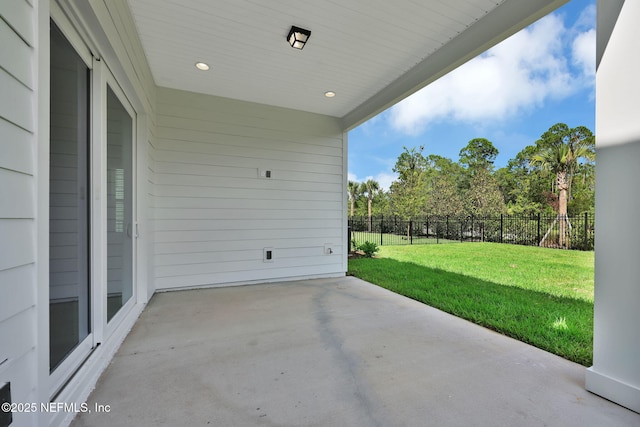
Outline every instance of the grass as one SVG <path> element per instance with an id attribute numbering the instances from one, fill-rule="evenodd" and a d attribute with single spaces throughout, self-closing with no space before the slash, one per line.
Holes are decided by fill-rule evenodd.
<path id="1" fill-rule="evenodd" d="M 586 366 L 592 365 L 594 256 L 593 252 L 566 251 L 542 248 L 490 243 L 464 243 L 464 244 L 381 247 L 378 258 L 368 259 L 362 258 L 349 260 L 349 273 L 362 279 L 530 344 Z"/>

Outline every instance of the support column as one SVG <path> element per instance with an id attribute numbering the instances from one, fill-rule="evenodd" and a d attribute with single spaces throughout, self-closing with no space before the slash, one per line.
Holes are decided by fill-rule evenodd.
<path id="1" fill-rule="evenodd" d="M 596 194 L 594 364 L 586 372 L 586 389 L 640 413 L 640 137 L 640 36 L 640 27 L 636 24 L 640 13 L 640 1 L 598 0 L 598 67 L 596 81 L 596 152 Z"/>

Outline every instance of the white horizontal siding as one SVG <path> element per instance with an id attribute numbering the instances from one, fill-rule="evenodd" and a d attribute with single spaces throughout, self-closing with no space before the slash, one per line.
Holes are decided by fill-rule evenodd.
<path id="1" fill-rule="evenodd" d="M 262 190 L 267 190 L 276 189 L 283 191 L 300 191 L 307 192 L 312 181 L 300 181 L 288 179 L 283 179 L 279 171 L 271 171 L 272 179 L 261 179 L 257 181 L 258 175 L 257 169 L 255 169 L 252 178 L 236 177 L 224 177 L 218 176 L 214 177 L 193 175 L 173 174 L 159 174 L 156 179 L 156 183 L 161 186 L 199 187 L 197 189 L 205 189 L 212 186 L 217 189 L 223 188 L 232 189 L 241 189 L 248 188 Z M 334 195 L 341 191 L 342 183 L 326 183 L 319 180 L 313 183 L 314 191 L 330 193 Z"/>
<path id="2" fill-rule="evenodd" d="M 172 256 L 175 263 L 181 263 L 182 255 L 185 254 L 193 259 L 198 259 L 199 256 L 209 257 L 221 250 L 218 242 L 214 240 L 206 240 L 204 241 L 192 241 L 185 245 L 182 241 L 170 242 L 160 242 L 155 244 L 155 255 L 158 260 L 158 265 L 165 265 L 170 261 Z M 252 238 L 245 240 L 235 240 L 225 242 L 225 248 L 227 252 L 234 251 L 246 251 L 253 250 L 257 247 L 268 247 L 273 243 L 273 239 L 260 239 Z M 315 248 L 319 248 L 327 242 L 327 236 L 323 235 L 318 237 L 291 238 L 286 240 L 288 247 L 302 250 L 308 247 Z M 335 243 L 332 240 L 327 243 Z M 335 236 L 337 240 L 340 236 Z"/>
<path id="3" fill-rule="evenodd" d="M 37 313 L 36 308 L 36 277 L 35 262 L 36 256 L 35 191 L 34 168 L 35 160 L 34 113 L 37 104 L 34 93 L 34 20 L 35 14 L 31 4 L 24 0 L 0 1 L 0 215 L 0 344 L 0 383 L 11 382 L 12 402 L 35 402 L 37 389 L 36 334 Z M 12 426 L 36 425 L 32 414 L 19 414 L 15 413 Z"/>
<path id="4" fill-rule="evenodd" d="M 35 258 L 34 242 L 35 238 L 34 221 L 31 219 L 0 219 L 0 271 L 9 269 L 33 263 Z M 26 286 L 23 284 L 15 284 L 17 292 L 20 286 Z M 0 318 L 2 318 L 3 313 L 0 313 Z"/>
<path id="5" fill-rule="evenodd" d="M 12 201 L 12 203 L 0 203 L 0 218 L 33 218 L 34 214 L 34 201 L 32 197 L 23 196 L 33 194 L 33 176 L 31 175 L 0 168 L 0 197 L 0 201 Z"/>
<path id="6" fill-rule="evenodd" d="M 157 151 L 155 159 L 158 163 L 167 162 L 180 164 L 214 166 L 227 166 L 245 168 L 256 168 L 267 165 L 279 174 L 283 173 L 298 172 L 307 172 L 317 174 L 329 174 L 342 175 L 341 165 L 333 164 L 320 164 L 309 161 L 282 160 L 274 153 L 267 159 L 255 155 L 250 149 L 238 150 L 234 153 L 229 155 L 185 152 L 179 150 L 180 145 L 180 141 L 174 141 L 174 150 L 163 149 L 157 145 Z"/>
<path id="7" fill-rule="evenodd" d="M 0 1 L 0 16 L 28 46 L 34 46 L 34 34 L 33 15 L 34 13 L 32 4 L 24 0 L 15 0 L 11 1 Z"/>
<path id="8" fill-rule="evenodd" d="M 21 292 L 16 292 L 15 288 L 17 284 L 26 284 L 33 283 L 35 275 L 34 265 L 31 263 L 28 264 L 0 271 L 0 295 L 3 295 L 0 299 L 0 312 L 4 318 L 9 318 L 24 310 L 33 306 L 35 299 L 35 288 L 32 286 L 22 286 Z"/>
<path id="9" fill-rule="evenodd" d="M 307 265 L 294 268 L 291 266 L 280 268 L 259 269 L 256 265 L 250 267 L 246 266 L 241 270 L 220 272 L 201 274 L 188 274 L 176 276 L 164 277 L 156 278 L 156 285 L 159 290 L 166 289 L 176 289 L 186 287 L 196 287 L 206 285 L 223 285 L 236 283 L 263 283 L 296 278 L 326 277 L 342 273 L 333 265 L 328 264 L 316 266 L 311 266 Z M 301 272 L 300 276 L 291 275 L 295 272 Z"/>
<path id="10" fill-rule="evenodd" d="M 0 88 L 2 88 L 2 94 L 3 102 L 0 102 L 0 117 L 26 130 L 33 132 L 33 91 L 0 67 Z"/>
<path id="11" fill-rule="evenodd" d="M 10 74 L 20 82 L 29 88 L 33 88 L 33 76 L 30 67 L 30 63 L 31 47 L 25 44 L 23 39 L 3 20 L 0 19 L 0 40 L 3 40 L 0 44 L 0 57 L 9 58 L 11 60 L 3 61 L 3 65 L 9 74 Z"/>
<path id="12" fill-rule="evenodd" d="M 316 221 L 309 222 L 309 227 L 301 228 L 294 228 L 283 225 L 279 228 L 265 229 L 253 228 L 249 226 L 245 229 L 202 230 L 186 231 L 163 231 L 161 227 L 156 224 L 156 242 L 184 242 L 186 245 L 192 242 L 213 241 L 217 241 L 220 248 L 219 250 L 225 250 L 225 245 L 237 240 L 263 240 L 272 241 L 276 240 L 283 241 L 289 239 L 312 238 L 320 238 L 324 237 L 333 239 L 340 238 L 342 231 L 337 228 L 331 228 L 325 227 Z"/>
<path id="13" fill-rule="evenodd" d="M 155 149 L 156 134 L 155 115 L 147 115 L 147 122 L 148 126 L 146 136 L 147 140 L 137 142 L 146 144 L 146 150 L 142 150 L 144 155 L 138 157 L 140 166 L 141 162 L 145 170 L 139 171 L 143 184 L 138 193 L 138 213 L 139 233 L 138 245 L 144 244 L 144 256 L 138 258 L 138 265 L 139 271 L 143 271 L 144 280 L 147 292 L 147 299 L 151 298 L 156 289 L 154 278 L 154 254 L 155 226 L 152 220 L 155 216 L 155 196 L 152 194 L 155 192 L 156 172 L 157 166 L 155 160 L 156 147 Z"/>
<path id="14" fill-rule="evenodd" d="M 336 209 L 340 208 L 334 204 L 334 209 L 327 208 L 324 202 L 318 202 L 316 209 L 307 205 L 302 208 L 295 209 L 295 204 L 291 204 L 292 208 L 287 209 L 282 206 L 278 206 L 278 208 L 269 210 L 265 209 L 260 211 L 243 209 L 233 210 L 233 208 L 219 209 L 208 209 L 204 208 L 200 209 L 180 208 L 160 208 L 156 209 L 155 216 L 156 220 L 164 220 L 171 219 L 176 217 L 176 209 L 180 209 L 180 217 L 184 219 L 199 220 L 222 220 L 227 219 L 231 213 L 236 220 L 294 220 L 302 217 L 306 220 L 312 220 L 341 219 L 341 213 Z"/>
<path id="15" fill-rule="evenodd" d="M 271 281 L 285 278 L 343 274 L 342 246 L 346 233 L 343 229 L 344 181 L 343 135 L 337 120 L 328 117 L 161 88 L 158 97 L 156 137 L 151 155 L 153 164 L 154 272 L 157 287 L 161 289 L 256 281 Z M 264 263 L 262 253 L 265 247 L 273 248 L 273 262 Z M 325 255 L 323 246 L 332 243 L 333 254 Z M 271 170 L 271 179 L 261 177 L 261 171 Z"/>
<path id="16" fill-rule="evenodd" d="M 33 133 L 20 128 L 0 117 L 0 134 L 3 138 L 0 142 L 0 168 L 12 170 L 28 174 L 32 174 L 34 169 L 34 152 Z M 6 101 L 3 98 L 0 102 Z"/>
<path id="17" fill-rule="evenodd" d="M 265 211 L 282 209 L 291 210 L 299 210 L 312 209 L 316 211 L 323 210 L 334 210 L 335 206 L 342 203 L 342 201 L 333 202 L 329 201 L 295 200 L 280 200 L 277 206 L 273 206 L 267 202 L 271 199 L 264 198 L 261 194 L 257 197 L 250 200 L 240 198 L 225 200 L 225 206 L 221 207 L 219 203 L 214 199 L 198 197 L 185 197 L 180 200 L 180 205 L 176 207 L 175 200 L 168 198 L 155 198 L 154 202 L 159 212 L 164 208 L 191 208 L 198 209 L 209 208 L 232 209 L 251 209 L 262 202 L 262 209 Z"/>

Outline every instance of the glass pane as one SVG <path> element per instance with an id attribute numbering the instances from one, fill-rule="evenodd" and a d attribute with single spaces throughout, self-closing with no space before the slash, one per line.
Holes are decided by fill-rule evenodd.
<path id="1" fill-rule="evenodd" d="M 50 372 L 54 370 L 90 332 L 89 311 L 89 229 L 88 164 L 89 70 L 57 27 L 51 22 L 51 50 L 50 75 L 51 79 L 50 116 L 50 271 L 49 275 L 50 297 Z"/>
<path id="2" fill-rule="evenodd" d="M 133 288 L 132 262 L 133 252 L 133 243 L 132 174 L 132 118 L 124 107 L 111 88 L 107 86 L 107 242 L 108 246 L 107 251 L 107 319 L 110 320 L 131 297 Z"/>

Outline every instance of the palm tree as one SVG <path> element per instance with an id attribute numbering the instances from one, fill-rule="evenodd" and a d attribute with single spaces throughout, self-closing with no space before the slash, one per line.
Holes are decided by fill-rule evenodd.
<path id="1" fill-rule="evenodd" d="M 361 193 L 361 188 L 360 183 L 353 181 L 348 181 L 348 186 L 347 190 L 350 203 L 350 217 L 353 218 L 355 209 L 355 205 L 356 199 L 360 197 Z"/>
<path id="2" fill-rule="evenodd" d="M 568 193 L 571 187 L 571 183 L 572 177 L 581 158 L 591 160 L 593 159 L 593 151 L 591 147 L 593 143 L 593 138 L 590 130 L 586 136 L 582 128 L 569 129 L 563 138 L 556 140 L 556 143 L 543 150 L 537 154 L 532 156 L 530 160 L 531 165 L 537 166 L 554 174 L 556 178 L 556 186 L 558 193 L 558 208 L 556 220 L 553 222 L 559 222 L 559 234 L 558 243 L 562 248 L 567 246 L 567 227 L 571 227 L 567 217 Z M 549 233 L 548 231 L 541 243 L 542 244 Z"/>
<path id="3" fill-rule="evenodd" d="M 369 179 L 361 185 L 361 193 L 367 197 L 368 203 L 368 231 L 371 232 L 372 230 L 372 202 L 374 197 L 377 193 L 379 191 L 380 187 L 378 182 L 372 179 Z"/>

